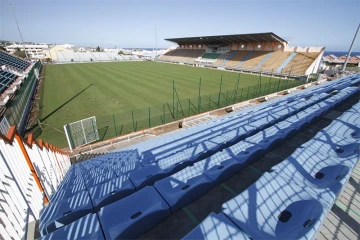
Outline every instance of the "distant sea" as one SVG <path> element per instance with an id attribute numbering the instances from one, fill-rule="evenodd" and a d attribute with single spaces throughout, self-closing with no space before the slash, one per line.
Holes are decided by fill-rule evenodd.
<path id="1" fill-rule="evenodd" d="M 156 48 L 123 48 L 129 50 L 137 49 L 149 51 L 156 50 Z M 158 48 L 158 50 L 166 49 L 168 48 Z"/>
<path id="2" fill-rule="evenodd" d="M 325 51 L 324 56 L 330 55 L 332 54 L 338 57 L 345 55 L 349 52 L 345 51 L 347 52 L 339 51 Z M 352 52 L 351 55 L 352 56 L 360 55 L 360 52 Z"/>

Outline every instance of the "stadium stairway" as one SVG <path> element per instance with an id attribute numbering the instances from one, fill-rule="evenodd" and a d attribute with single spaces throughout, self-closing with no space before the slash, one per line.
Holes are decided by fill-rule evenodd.
<path id="1" fill-rule="evenodd" d="M 267 59 L 268 61 L 269 56 L 270 58 L 271 56 L 274 52 L 271 52 L 269 53 L 258 63 L 254 69 L 255 71 L 259 69 L 264 63 Z"/>
<path id="2" fill-rule="evenodd" d="M 137 145 L 122 151 L 111 153 L 73 165 L 56 192 L 51 198 L 51 204 L 40 213 L 40 230 L 42 235 L 64 237 L 69 234 L 63 226 L 79 227 L 85 219 L 91 219 L 96 211 L 107 239 L 126 238 L 134 238 L 151 228 L 178 209 L 193 201 L 215 186 L 222 182 L 295 134 L 338 104 L 342 102 L 350 96 L 357 93 L 359 89 L 351 86 L 360 82 L 359 75 L 339 80 L 280 99 L 274 100 L 256 107 L 232 114 L 174 134 L 169 134 Z M 351 144 L 334 153 L 332 157 L 352 157 L 347 155 L 356 145 Z M 280 180 L 271 176 L 264 176 L 265 181 L 275 182 Z M 314 198 L 314 193 L 310 191 L 303 194 L 305 198 L 309 195 Z M 93 232 L 94 236 L 99 236 L 100 229 Z M 224 214 L 218 217 L 224 221 Z M 234 207 L 233 203 L 229 203 L 229 208 Z M 321 201 L 313 204 L 326 204 Z M 296 187 L 291 186 L 296 193 Z M 283 218 L 288 218 L 287 212 Z M 148 186 L 155 183 L 153 187 Z M 237 222 L 233 220 L 237 227 Z"/>
<path id="3" fill-rule="evenodd" d="M 231 58 L 232 60 L 232 56 L 233 58 L 235 54 L 236 56 L 237 51 L 232 52 L 222 63 L 221 66 L 224 66 Z"/>
<path id="4" fill-rule="evenodd" d="M 254 52 L 252 51 L 248 53 L 245 57 L 245 58 L 240 61 L 235 67 L 235 68 L 239 68 L 245 61 L 251 57 Z"/>
<path id="5" fill-rule="evenodd" d="M 289 62 L 293 59 L 296 54 L 296 52 L 293 52 L 280 66 L 277 70 L 276 72 L 279 73 L 284 69 Z"/>
<path id="6" fill-rule="evenodd" d="M 165 61 L 177 51 L 177 49 L 175 49 L 171 51 L 166 53 L 163 55 L 161 55 L 165 57 L 162 59 L 161 60 Z"/>

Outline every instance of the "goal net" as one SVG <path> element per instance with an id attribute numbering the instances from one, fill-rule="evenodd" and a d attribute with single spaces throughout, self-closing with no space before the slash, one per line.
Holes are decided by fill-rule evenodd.
<path id="1" fill-rule="evenodd" d="M 96 120 L 95 116 L 88 118 L 75 122 L 64 125 L 64 128 L 69 145 L 69 146 L 71 150 L 78 147 L 85 145 L 98 140 L 99 138 L 98 130 L 97 129 Z"/>

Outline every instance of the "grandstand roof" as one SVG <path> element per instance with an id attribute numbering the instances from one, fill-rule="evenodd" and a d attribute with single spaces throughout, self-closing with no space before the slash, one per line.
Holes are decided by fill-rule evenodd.
<path id="1" fill-rule="evenodd" d="M 272 32 L 267 32 L 269 33 L 260 33 L 244 34 L 226 35 L 210 36 L 190 37 L 180 38 L 176 38 L 164 39 L 178 44 L 180 45 L 183 44 L 224 44 L 233 43 L 240 42 L 238 43 L 257 42 L 286 42 L 286 40 L 277 35 Z"/>

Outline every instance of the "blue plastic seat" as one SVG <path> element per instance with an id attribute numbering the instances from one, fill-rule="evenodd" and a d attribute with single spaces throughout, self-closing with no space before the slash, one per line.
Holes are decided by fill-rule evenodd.
<path id="1" fill-rule="evenodd" d="M 87 178 L 95 178 L 102 175 L 106 174 L 110 174 L 114 173 L 110 170 L 112 169 L 102 167 L 100 166 L 95 166 L 95 167 L 91 169 L 91 170 L 86 173 Z"/>
<path id="2" fill-rule="evenodd" d="M 46 207 L 41 210 L 39 219 L 40 219 L 39 229 L 42 236 L 43 236 L 71 223 L 84 216 L 89 213 L 93 212 L 93 206 L 87 191 L 82 191 L 69 198 L 53 203 Z"/>
<path id="3" fill-rule="evenodd" d="M 290 183 L 281 177 L 273 174 L 266 173 L 246 190 L 237 196 L 222 205 L 222 212 L 238 227 L 248 234 L 254 239 L 312 239 L 320 227 L 328 208 L 320 203 L 314 196 L 315 194 L 306 190 L 295 184 Z"/>
<path id="4" fill-rule="evenodd" d="M 203 195 L 209 190 L 213 187 L 212 181 L 201 172 L 198 168 L 194 167 L 186 167 L 186 168 L 174 174 L 156 182 L 155 182 L 154 186 L 161 195 L 166 201 L 169 205 L 172 213 L 194 201 L 198 198 Z"/>
<path id="5" fill-rule="evenodd" d="M 355 141 L 351 141 L 345 140 L 341 142 L 334 143 L 333 139 L 328 135 L 324 132 L 319 132 L 316 136 L 306 143 L 302 145 L 300 145 L 304 148 L 308 148 L 310 151 L 315 152 L 321 152 L 326 155 L 340 158 L 344 158 L 359 154 L 360 143 L 358 143 Z"/>
<path id="6" fill-rule="evenodd" d="M 72 196 L 81 191 L 86 190 L 86 188 L 84 183 L 82 180 L 78 180 L 78 181 L 62 185 L 62 187 L 57 189 L 57 190 L 50 198 L 51 202 L 54 202 L 62 200 Z"/>
<path id="7" fill-rule="evenodd" d="M 239 171 L 247 166 L 246 162 L 241 162 L 236 159 L 233 155 L 231 155 L 227 148 L 215 154 L 210 157 L 200 161 L 194 164 L 193 167 L 197 168 L 199 172 L 201 172 L 209 178 L 216 185 L 223 182 L 231 177 Z"/>
<path id="8" fill-rule="evenodd" d="M 82 177 L 83 176 L 69 174 L 66 174 L 64 178 L 60 184 L 59 183 L 58 190 L 59 190 L 68 188 L 72 186 L 77 185 L 76 189 L 77 188 L 83 188 L 81 187 L 85 185 L 85 183 Z"/>
<path id="9" fill-rule="evenodd" d="M 219 145 L 210 141 L 206 141 L 198 144 L 196 142 L 194 146 L 190 146 L 184 150 L 160 160 L 157 163 L 160 168 L 166 170 L 170 175 L 182 169 L 191 164 L 214 154 L 218 150 Z"/>
<path id="10" fill-rule="evenodd" d="M 117 175 L 112 171 L 108 171 L 108 172 L 94 177 L 87 180 L 87 187 L 90 188 L 97 185 L 108 181 L 117 177 Z"/>
<path id="11" fill-rule="evenodd" d="M 129 173 L 129 177 L 137 190 L 138 190 L 148 185 L 153 185 L 156 181 L 161 179 L 169 175 L 169 174 L 166 170 L 162 169 L 155 163 L 156 164 L 145 165 L 147 166 L 138 169 Z"/>
<path id="12" fill-rule="evenodd" d="M 278 174 L 286 179 L 290 182 L 298 185 L 302 187 L 306 187 L 311 188 L 321 196 L 322 200 L 325 204 L 333 204 L 338 195 L 350 176 L 351 172 L 350 167 L 339 163 L 329 158 L 320 158 L 316 155 L 314 155 L 310 152 L 297 152 L 287 158 L 287 159 L 273 167 L 272 166 L 271 172 Z"/>
<path id="13" fill-rule="evenodd" d="M 104 239 L 104 237 L 96 214 L 89 214 L 81 218 L 64 227 L 57 230 L 45 236 L 38 239 L 39 240 L 93 240 L 97 240 Z"/>
<path id="14" fill-rule="evenodd" d="M 129 196 L 111 204 L 101 208 L 98 214 L 106 239 L 131 239 L 139 237 L 142 234 L 149 230 L 170 215 L 170 210 L 168 205 L 153 187 L 146 187 Z"/>
<path id="15" fill-rule="evenodd" d="M 244 140 L 228 148 L 230 152 L 237 160 L 241 162 L 245 162 L 248 164 L 250 164 L 258 159 L 258 158 L 263 156 L 266 152 L 266 150 L 260 146 L 254 143 L 248 142 Z"/>
<path id="16" fill-rule="evenodd" d="M 218 214 L 212 213 L 207 217 L 195 228 L 182 239 L 185 240 L 193 240 L 197 239 L 212 240 L 240 240 L 251 239 L 247 235 L 233 224 L 224 214 L 220 213 Z"/>
<path id="17" fill-rule="evenodd" d="M 358 127 L 360 127 L 360 113 L 358 112 L 353 112 L 347 111 L 349 112 L 345 112 L 336 120 L 341 120 L 350 124 L 354 125 Z"/>
<path id="18" fill-rule="evenodd" d="M 126 174 L 141 168 L 143 167 L 141 163 L 137 161 L 135 162 L 128 162 L 124 164 L 120 164 L 113 167 L 113 169 L 117 176 L 122 176 L 120 175 Z"/>
<path id="19" fill-rule="evenodd" d="M 102 207 L 108 205 L 121 199 L 135 192 L 135 188 L 131 182 L 126 175 L 122 175 L 109 181 L 96 186 L 89 189 L 89 193 L 91 197 L 95 211 L 97 211 Z"/>
<path id="20" fill-rule="evenodd" d="M 264 131 L 260 131 L 260 132 L 245 139 L 246 142 L 248 142 L 256 144 L 266 151 L 270 151 L 272 150 L 282 142 L 283 142 L 286 137 L 285 130 L 279 129 L 276 134 L 273 132 L 271 136 L 266 135 L 266 133 L 270 131 L 266 129 Z M 275 128 L 271 127 L 274 132 Z"/>

